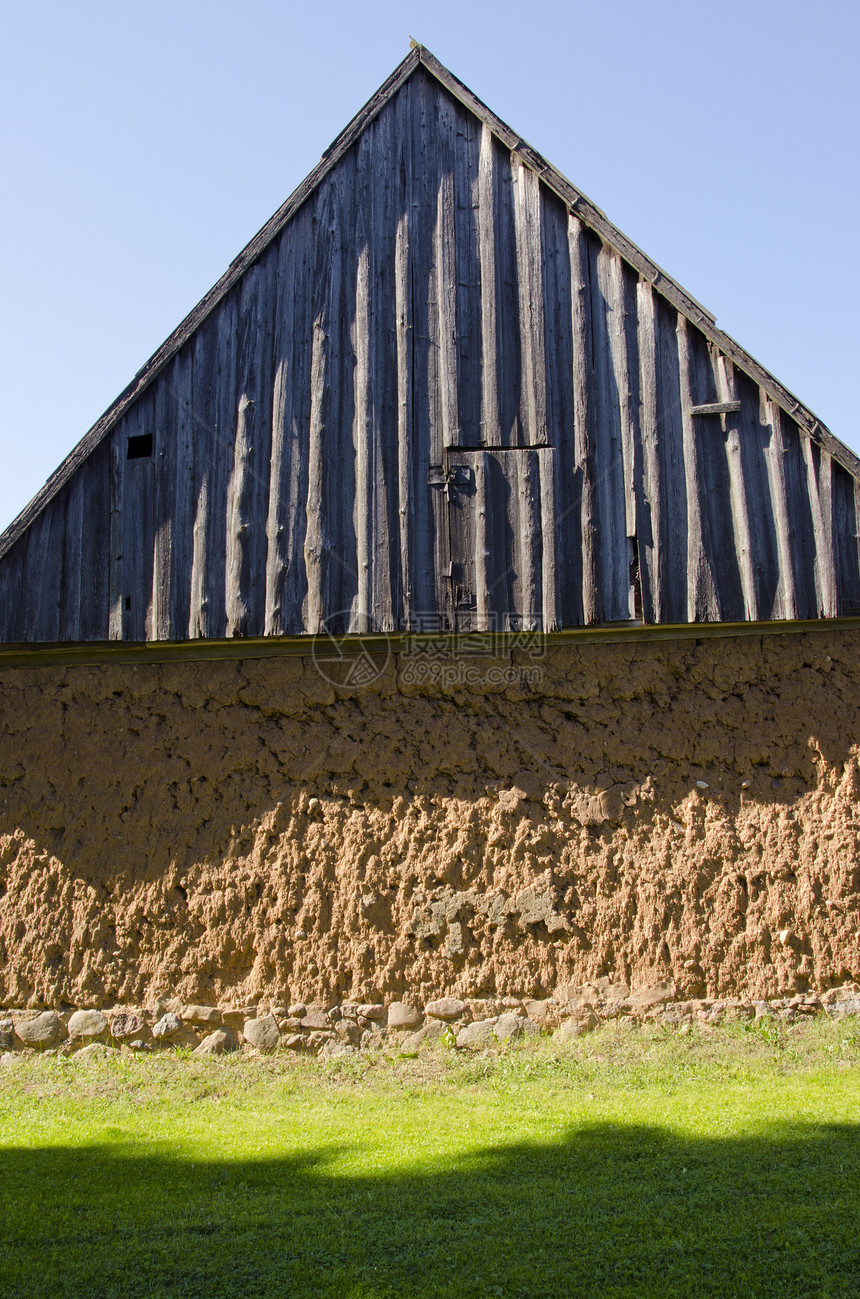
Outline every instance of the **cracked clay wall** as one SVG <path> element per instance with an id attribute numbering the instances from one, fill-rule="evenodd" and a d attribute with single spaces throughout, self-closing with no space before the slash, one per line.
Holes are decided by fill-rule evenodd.
<path id="1" fill-rule="evenodd" d="M 3 670 L 0 681 L 0 1003 L 37 1006 L 137 1004 L 164 994 L 204 1003 L 267 995 L 283 1001 L 400 995 L 549 995 L 559 986 L 612 975 L 634 984 L 672 977 L 681 996 L 780 995 L 790 990 L 820 989 L 860 976 L 859 633 L 847 631 L 719 639 L 553 646 L 537 661 L 523 651 L 504 660 L 437 663 L 392 658 L 364 688 L 335 688 L 308 658 Z"/>

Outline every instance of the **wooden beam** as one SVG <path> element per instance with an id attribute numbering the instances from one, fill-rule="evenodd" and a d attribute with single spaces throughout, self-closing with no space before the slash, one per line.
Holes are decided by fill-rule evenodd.
<path id="1" fill-rule="evenodd" d="M 689 414 L 693 416 L 723 415 L 740 412 L 741 408 L 741 402 L 739 401 L 731 401 L 707 403 L 690 407 Z"/>
<path id="2" fill-rule="evenodd" d="M 537 661 L 544 650 L 566 643 L 615 643 L 666 640 L 680 640 L 830 632 L 860 632 L 860 616 L 805 620 L 653 625 L 636 622 L 595 625 L 549 633 L 525 632 L 414 633 L 349 635 L 338 640 L 338 651 L 344 654 L 392 655 L 443 652 L 454 655 L 460 642 L 464 653 L 492 656 L 517 650 L 533 652 Z M 112 663 L 152 665 L 180 661 L 195 662 L 305 656 L 331 658 L 330 635 L 284 637 L 233 638 L 172 642 L 45 644 L 35 648 L 32 643 L 0 646 L 0 671 L 11 668 L 91 666 Z"/>

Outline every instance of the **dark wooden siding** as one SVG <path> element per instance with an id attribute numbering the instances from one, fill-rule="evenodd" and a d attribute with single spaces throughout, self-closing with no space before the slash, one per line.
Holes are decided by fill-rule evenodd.
<path id="1" fill-rule="evenodd" d="M 860 612 L 860 485 L 810 434 L 691 319 L 570 207 L 496 132 L 420 68 L 405 81 L 293 215 L 0 559 L 0 637 L 3 641 L 174 640 L 379 629 L 567 627 L 636 620 L 658 623 L 816 618 Z M 149 437 L 153 454 L 129 458 L 129 440 Z M 694 407 L 739 403 L 729 414 L 695 414 Z"/>

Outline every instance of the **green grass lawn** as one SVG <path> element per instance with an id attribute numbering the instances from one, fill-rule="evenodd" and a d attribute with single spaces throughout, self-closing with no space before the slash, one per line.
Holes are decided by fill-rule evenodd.
<path id="1" fill-rule="evenodd" d="M 664 1028 L 602 1029 L 563 1051 L 544 1040 L 479 1057 L 445 1052 L 407 1060 L 390 1055 L 321 1063 L 289 1058 L 194 1060 L 172 1054 L 144 1059 L 123 1055 L 102 1063 L 33 1058 L 0 1073 L 0 1294 L 4 1296 L 447 1296 L 860 1296 L 860 1025 L 820 1020 L 790 1027 L 701 1029 L 686 1037 Z"/>

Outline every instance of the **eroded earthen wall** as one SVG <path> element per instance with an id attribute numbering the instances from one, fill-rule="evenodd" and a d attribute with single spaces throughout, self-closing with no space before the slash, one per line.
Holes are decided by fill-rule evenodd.
<path id="1" fill-rule="evenodd" d="M 827 986 L 860 976 L 860 743 L 860 632 L 552 647 L 538 660 L 524 653 L 502 660 L 391 660 L 377 679 L 354 689 L 335 688 L 308 658 L 5 670 L 0 682 L 0 1005 L 110 1005 L 169 995 L 206 1003 L 265 994 L 277 999 L 551 993 L 558 986 L 610 975 L 635 983 L 673 977 L 681 995 L 769 995 Z"/>

